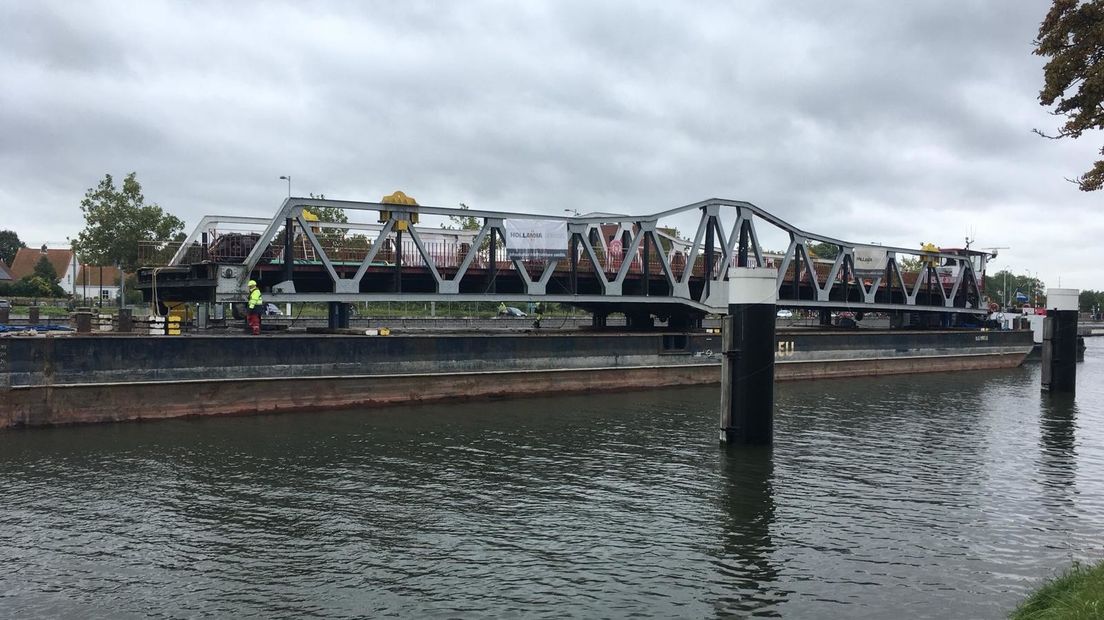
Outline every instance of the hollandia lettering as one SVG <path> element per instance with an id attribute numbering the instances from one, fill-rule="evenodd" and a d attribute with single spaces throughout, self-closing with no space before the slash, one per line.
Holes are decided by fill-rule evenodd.
<path id="1" fill-rule="evenodd" d="M 506 219 L 503 223 L 505 229 L 506 253 L 508 259 L 535 260 L 566 259 L 568 242 L 567 225 L 565 221 L 547 220 Z"/>

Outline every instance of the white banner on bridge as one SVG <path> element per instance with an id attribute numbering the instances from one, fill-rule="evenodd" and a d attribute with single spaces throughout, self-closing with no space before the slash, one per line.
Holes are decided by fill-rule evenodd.
<path id="1" fill-rule="evenodd" d="M 885 249 L 871 246 L 856 246 L 854 250 L 853 261 L 855 276 L 863 278 L 872 277 L 876 277 L 884 273 L 887 262 L 887 253 Z"/>
<path id="2" fill-rule="evenodd" d="M 506 254 L 508 259 L 563 259 L 567 258 L 568 242 L 567 223 L 563 221 L 545 220 L 504 219 Z"/>

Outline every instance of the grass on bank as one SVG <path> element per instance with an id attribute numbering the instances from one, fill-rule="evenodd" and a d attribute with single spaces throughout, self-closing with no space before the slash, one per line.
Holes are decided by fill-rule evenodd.
<path id="1" fill-rule="evenodd" d="M 1064 574 L 1047 583 L 1019 606 L 1010 616 L 1014 620 L 1048 620 L 1053 619 L 1072 620 L 1104 618 L 1104 562 L 1091 566 L 1075 564 Z"/>

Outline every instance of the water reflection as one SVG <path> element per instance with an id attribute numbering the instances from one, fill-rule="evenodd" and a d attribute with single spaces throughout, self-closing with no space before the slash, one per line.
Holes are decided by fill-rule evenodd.
<path id="1" fill-rule="evenodd" d="M 778 604 L 785 601 L 785 591 L 778 586 L 778 569 L 771 560 L 775 550 L 771 536 L 771 529 L 775 519 L 775 509 L 772 488 L 773 464 L 771 448 L 723 445 L 719 451 L 720 484 L 718 489 L 722 514 L 722 554 L 714 560 L 719 580 L 728 585 L 728 592 L 713 603 L 717 617 L 748 616 L 779 617 Z"/>
<path id="2" fill-rule="evenodd" d="M 1068 505 L 1072 503 L 1077 469 L 1076 446 L 1078 410 L 1075 395 L 1066 393 L 1045 393 L 1040 400 L 1039 431 L 1039 456 L 1037 466 L 1042 492 L 1052 501 Z"/>

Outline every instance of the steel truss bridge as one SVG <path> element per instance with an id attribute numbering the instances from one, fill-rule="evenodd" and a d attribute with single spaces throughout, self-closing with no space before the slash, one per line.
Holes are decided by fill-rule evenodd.
<path id="1" fill-rule="evenodd" d="M 139 269 L 138 286 L 149 301 L 239 302 L 244 300 L 247 280 L 256 279 L 268 302 L 462 302 L 539 301 L 564 303 L 591 311 L 600 324 L 609 313 L 624 313 L 631 323 L 661 319 L 689 325 L 706 314 L 727 312 L 727 281 L 732 270 L 750 266 L 776 268 L 777 304 L 781 307 L 862 312 L 979 314 L 986 311 L 983 276 L 989 253 L 966 249 L 934 251 L 849 242 L 803 230 L 748 202 L 715 198 L 650 215 L 589 214 L 569 217 L 426 206 L 291 197 L 269 218 L 206 216 L 178 248 L 159 247 L 162 259 L 175 249 L 166 266 Z M 511 219 L 565 222 L 569 240 L 565 259 L 540 260 L 506 258 L 506 222 Z M 478 225 L 478 230 L 459 231 L 415 225 L 427 216 L 462 217 Z M 304 212 L 307 207 L 342 209 L 350 222 L 321 221 Z M 668 222 L 687 223 L 698 218 L 693 239 L 681 239 Z M 759 241 L 764 230 L 788 245 L 784 251 L 767 251 Z M 815 256 L 814 245 L 831 259 Z"/>

